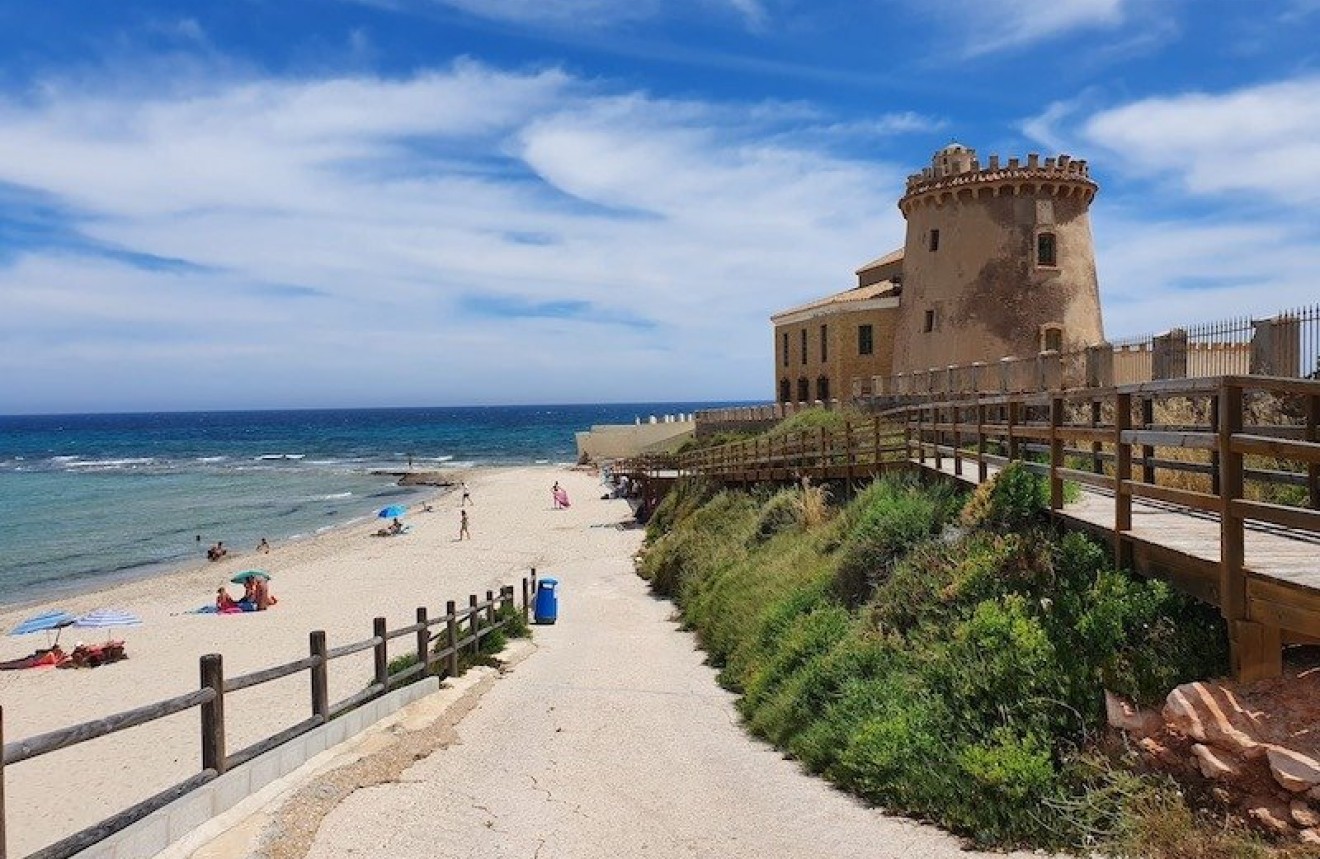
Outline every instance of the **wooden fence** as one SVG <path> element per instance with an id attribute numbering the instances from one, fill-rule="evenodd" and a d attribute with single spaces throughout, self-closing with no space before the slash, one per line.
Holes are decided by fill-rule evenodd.
<path id="1" fill-rule="evenodd" d="M 466 651 L 478 653 L 482 639 L 507 625 L 515 605 L 514 586 L 503 586 L 498 595 L 488 590 L 483 601 L 470 594 L 466 608 L 447 601 L 444 615 L 432 618 L 425 607 L 417 607 L 415 623 L 390 631 L 383 617 L 374 618 L 371 638 L 335 647 L 328 647 L 324 630 L 310 632 L 308 657 L 233 677 L 225 677 L 221 654 L 206 654 L 199 659 L 200 688 L 186 694 L 13 742 L 4 742 L 3 709 L 0 705 L 0 859 L 6 859 L 4 787 L 6 769 L 21 762 L 196 708 L 200 715 L 201 772 L 98 823 L 28 855 L 25 859 L 65 859 L 99 842 L 227 772 L 396 688 L 440 670 L 449 677 L 458 675 L 460 656 Z M 306 671 L 310 687 L 310 717 L 245 748 L 230 752 L 226 746 L 225 701 L 228 694 Z M 373 676 L 366 688 L 332 705 L 329 700 L 329 666 L 334 660 L 369 650 L 373 651 Z M 417 662 L 390 673 L 390 641 L 409 637 L 409 648 L 394 655 L 415 654 Z M 521 609 L 525 621 L 536 585 L 536 571 L 522 580 Z"/>
<path id="2" fill-rule="evenodd" d="M 1120 565 L 1160 577 L 1219 608 L 1229 627 L 1236 675 L 1246 679 L 1280 674 L 1282 643 L 1320 641 L 1320 381 L 1250 375 L 1167 380 L 1112 387 L 997 394 L 936 393 L 885 412 L 866 424 L 752 439 L 693 452 L 664 463 L 634 466 L 642 480 L 665 464 L 671 476 L 698 475 L 727 483 L 812 479 L 847 480 L 869 477 L 889 468 L 915 466 L 979 483 L 987 478 L 990 469 L 1017 460 L 1048 480 L 1052 510 L 1064 519 L 1065 484 L 1076 483 L 1112 499 L 1099 520 L 1069 519 L 1111 541 Z M 1133 499 L 1177 511 L 1164 535 L 1140 535 L 1134 528 Z M 1264 536 L 1247 541 L 1247 531 Z"/>

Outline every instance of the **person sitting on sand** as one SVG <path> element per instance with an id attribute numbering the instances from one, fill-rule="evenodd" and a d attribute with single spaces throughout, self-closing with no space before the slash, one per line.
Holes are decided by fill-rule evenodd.
<path id="1" fill-rule="evenodd" d="M 254 601 L 258 611 L 262 611 L 274 605 L 278 602 L 277 598 L 270 594 L 267 582 L 260 579 L 253 578 L 248 580 L 254 582 Z"/>
<path id="2" fill-rule="evenodd" d="M 219 561 L 227 555 L 228 551 L 223 545 L 222 541 L 217 541 L 216 545 L 207 550 L 208 561 Z"/>
<path id="3" fill-rule="evenodd" d="M 255 550 L 262 553 L 268 553 L 271 551 L 271 547 L 266 538 L 262 537 Z"/>
<path id="4" fill-rule="evenodd" d="M 402 533 L 404 529 L 402 522 L 397 518 L 394 519 L 389 529 L 391 535 L 397 535 Z"/>
<path id="5" fill-rule="evenodd" d="M 233 600 L 224 585 L 217 589 L 217 593 L 215 605 L 218 612 L 234 611 L 239 609 L 237 602 Z"/>

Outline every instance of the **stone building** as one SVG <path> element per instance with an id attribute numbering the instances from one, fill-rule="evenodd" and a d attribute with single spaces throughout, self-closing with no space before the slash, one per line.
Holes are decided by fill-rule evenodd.
<path id="1" fill-rule="evenodd" d="M 773 315 L 776 392 L 779 402 L 848 398 L 852 380 L 1004 358 L 1078 349 L 1104 341 L 1088 208 L 1098 189 L 1085 162 L 1066 156 L 1002 160 L 994 155 L 982 166 L 973 149 L 955 143 L 935 153 L 930 167 L 910 177 L 898 205 L 907 222 L 905 246 L 858 269 L 856 287 Z"/>

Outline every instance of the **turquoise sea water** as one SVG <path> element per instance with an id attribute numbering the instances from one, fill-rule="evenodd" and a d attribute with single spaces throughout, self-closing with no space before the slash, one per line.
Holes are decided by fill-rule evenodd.
<path id="1" fill-rule="evenodd" d="M 274 542 L 301 538 L 371 516 L 386 504 L 415 500 L 430 489 L 398 487 L 394 477 L 371 472 L 406 470 L 410 459 L 416 469 L 573 462 L 576 455 L 574 432 L 599 423 L 622 423 L 722 404 L 674 403 L 464 408 L 179 413 L 118 415 L 0 416 L 0 604 L 42 599 L 68 588 L 83 588 L 203 557 L 205 548 L 218 540 L 247 552 L 264 536 Z"/>

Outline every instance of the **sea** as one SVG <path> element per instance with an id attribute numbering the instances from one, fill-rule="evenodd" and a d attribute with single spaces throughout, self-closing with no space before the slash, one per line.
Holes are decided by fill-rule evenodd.
<path id="1" fill-rule="evenodd" d="M 437 489 L 397 486 L 397 472 L 575 462 L 575 433 L 596 424 L 624 424 L 736 403 L 627 403 L 623 404 L 12 416 L 0 416 L 0 606 L 36 601 L 154 574 L 204 558 L 206 548 L 219 540 L 239 551 L 251 551 L 263 537 L 273 544 L 304 539 L 371 518 L 385 505 L 416 502 Z"/>

